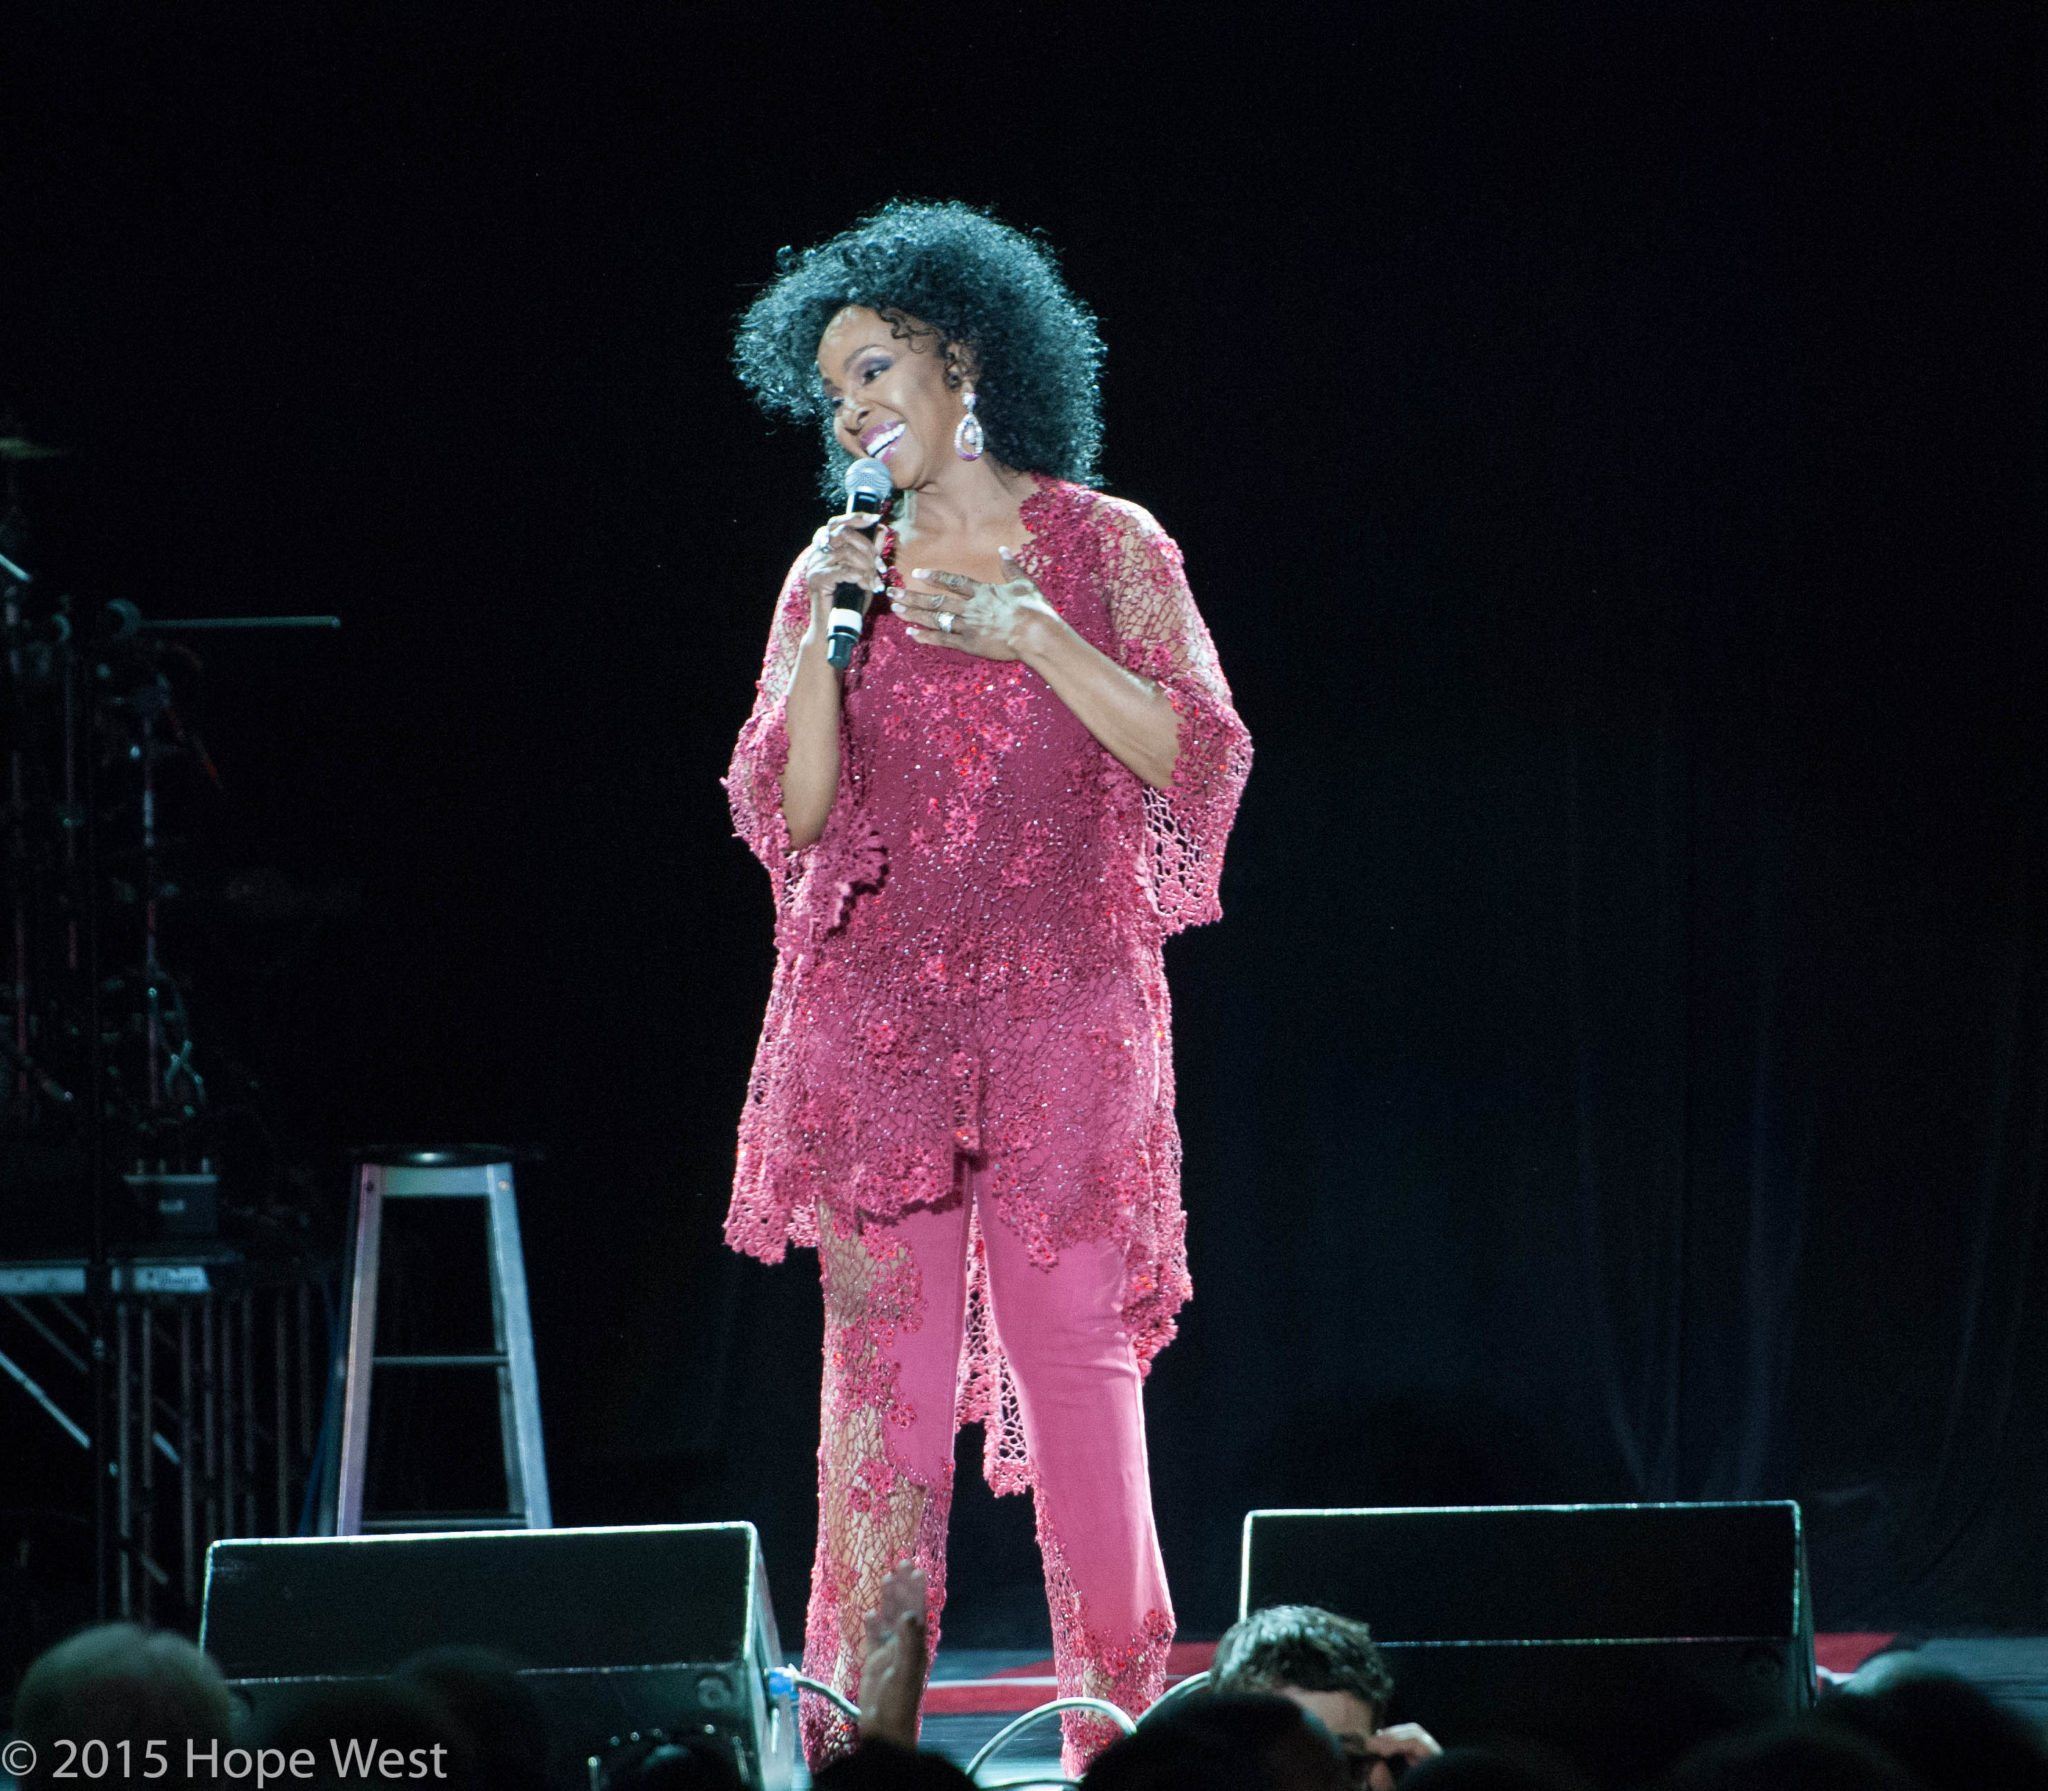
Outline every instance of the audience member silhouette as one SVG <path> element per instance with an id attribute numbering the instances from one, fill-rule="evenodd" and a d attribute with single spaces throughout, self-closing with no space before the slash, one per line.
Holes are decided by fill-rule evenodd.
<path id="1" fill-rule="evenodd" d="M 415 1782 L 433 1785 L 433 1791 L 496 1791 L 478 1778 L 470 1737 L 437 1697 L 421 1684 L 385 1678 L 324 1687 L 293 1700 L 257 1723 L 252 1744 L 280 1749 L 288 1756 L 303 1748 L 312 1755 L 310 1775 L 290 1779 L 295 1791 L 391 1791 L 393 1777 L 365 1755 L 371 1740 L 379 1750 L 398 1749 L 408 1769 L 416 1758 L 428 1773 Z"/>
<path id="2" fill-rule="evenodd" d="M 1588 1791 L 1589 1781 L 1562 1763 L 1542 1756 L 1534 1748 L 1492 1751 L 1460 1747 L 1419 1762 L 1399 1779 L 1400 1791 Z"/>
<path id="3" fill-rule="evenodd" d="M 1660 1780 L 1660 1791 L 1923 1791 L 1913 1776 L 1882 1748 L 1858 1735 L 1809 1717 L 1717 1739 L 1696 1750 Z"/>
<path id="4" fill-rule="evenodd" d="M 518 1676 L 518 1663 L 506 1655 L 480 1647 L 447 1646 L 422 1652 L 405 1662 L 394 1676 L 399 1683 L 415 1685 L 437 1700 L 463 1731 L 481 1783 L 493 1791 L 546 1791 L 549 1751 L 545 1720 L 537 1699 Z"/>
<path id="5" fill-rule="evenodd" d="M 1182 1699 L 1100 1754 L 1082 1780 L 1087 1791 L 1349 1791 L 1350 1782 L 1336 1743 L 1322 1723 L 1292 1702 L 1272 1693 L 1204 1695 Z"/>
<path id="6" fill-rule="evenodd" d="M 214 1785 L 216 1778 L 202 1765 L 197 1774 L 188 1773 L 189 1746 L 227 1748 L 233 1731 L 234 1705 L 220 1670 L 185 1636 L 122 1622 L 89 1627 L 54 1645 L 31 1664 L 16 1693 L 12 1717 L 17 1737 L 33 1749 L 37 1765 L 19 1779 L 24 1791 L 56 1787 L 67 1768 L 74 1782 L 101 1791 L 127 1791 L 130 1786 L 175 1791 L 190 1784 Z M 102 1773 L 60 1743 L 103 1742 L 110 1752 Z"/>
<path id="7" fill-rule="evenodd" d="M 1820 1707 L 1822 1718 L 1878 1744 L 1910 1771 L 1928 1791 L 2048 1791 L 2048 1757 L 2037 1734 L 2019 1717 L 1996 1704 L 1982 1691 L 1962 1679 L 1921 1666 L 1911 1654 L 1886 1654 L 1867 1664 Z"/>
<path id="8" fill-rule="evenodd" d="M 1442 1751 L 1437 1742 L 1419 1723 L 1383 1726 L 1395 1683 L 1367 1624 L 1312 1605 L 1276 1605 L 1253 1611 L 1227 1630 L 1219 1642 L 1211 1670 L 1212 1690 L 1218 1693 L 1264 1692 L 1288 1698 L 1324 1725 L 1336 1740 L 1353 1783 L 1370 1791 L 1390 1791 L 1399 1772 Z"/>

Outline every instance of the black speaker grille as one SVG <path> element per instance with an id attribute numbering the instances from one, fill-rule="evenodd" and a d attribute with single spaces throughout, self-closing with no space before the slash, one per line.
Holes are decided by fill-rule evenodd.
<path id="1" fill-rule="evenodd" d="M 421 1649 L 448 1643 L 500 1649 L 536 1669 L 571 1669 L 737 1660 L 745 1655 L 753 1606 L 754 1534 L 749 1525 L 733 1524 L 220 1543 L 210 1550 L 201 1640 L 230 1680 L 276 1677 L 343 1677 L 384 1673 Z"/>
<path id="2" fill-rule="evenodd" d="M 1554 1640 L 1787 1639 L 1799 1634 L 1799 1511 L 1789 1501 L 1721 1504 L 1253 1512 L 1245 1520 L 1244 1609 L 1287 1603 L 1317 1604 L 1365 1619 L 1384 1643 Z"/>

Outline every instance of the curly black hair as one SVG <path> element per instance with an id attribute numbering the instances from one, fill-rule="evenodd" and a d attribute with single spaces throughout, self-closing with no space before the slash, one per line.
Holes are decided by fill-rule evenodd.
<path id="1" fill-rule="evenodd" d="M 767 413 L 817 421 L 827 450 L 822 486 L 836 500 L 849 458 L 836 441 L 816 366 L 816 348 L 829 320 L 845 306 L 860 305 L 886 315 L 898 337 L 928 334 L 969 348 L 977 360 L 977 408 L 992 456 L 1004 465 L 1086 484 L 1095 481 L 1101 434 L 1097 375 L 1105 351 L 1093 313 L 1067 289 L 1047 243 L 964 203 L 897 199 L 816 247 L 778 251 L 778 275 L 744 311 L 733 353 L 738 377 Z"/>
<path id="2" fill-rule="evenodd" d="M 1230 1628 L 1218 1642 L 1212 1665 L 1212 1686 L 1219 1692 L 1271 1691 L 1287 1685 L 1306 1691 L 1343 1691 L 1355 1694 L 1373 1710 L 1376 1723 L 1383 1718 L 1394 1688 L 1393 1678 L 1367 1624 L 1312 1606 L 1282 1605 L 1256 1610 Z"/>

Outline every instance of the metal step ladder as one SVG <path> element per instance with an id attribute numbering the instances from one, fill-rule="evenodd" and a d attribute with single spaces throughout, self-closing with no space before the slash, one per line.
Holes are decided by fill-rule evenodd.
<path id="1" fill-rule="evenodd" d="M 382 1532 L 552 1528 L 532 1330 L 514 1192 L 511 1153 L 496 1146 L 390 1151 L 358 1164 L 338 1474 L 331 1509 L 333 1535 Z M 496 1373 L 507 1502 L 505 1511 L 363 1514 L 373 1381 L 381 1370 Z M 376 1354 L 382 1216 L 386 1202 L 419 1199 L 485 1201 L 493 1349 L 470 1354 Z"/>

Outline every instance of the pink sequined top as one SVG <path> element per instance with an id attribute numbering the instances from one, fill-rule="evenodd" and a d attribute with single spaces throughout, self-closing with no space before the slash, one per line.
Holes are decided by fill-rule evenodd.
<path id="1" fill-rule="evenodd" d="M 1071 1241 L 1113 1238 L 1127 1259 L 1121 1310 L 1144 1366 L 1171 1338 L 1188 1283 L 1162 939 L 1180 928 L 1217 918 L 1220 863 L 1252 755 L 1174 543 L 1144 509 L 1075 484 L 1041 479 L 1021 508 L 1028 537 L 1018 562 L 1081 637 L 1166 691 L 1179 720 L 1172 785 L 1155 791 L 1116 761 L 1033 670 L 914 642 L 886 608 L 875 614 L 842 685 L 841 781 L 822 836 L 792 851 L 778 782 L 789 754 L 784 704 L 810 611 L 799 557 L 779 598 L 757 696 L 724 781 L 737 831 L 768 869 L 776 903 L 777 964 L 744 1110 L 726 1239 L 735 1249 L 774 1262 L 790 1243 L 815 1246 L 822 1213 L 842 1232 L 949 1194 L 961 1153 L 975 1156 L 1001 1219 L 1047 1264 Z M 988 1315 L 976 1235 L 960 1418 L 987 1422 L 986 1467 L 998 1491 L 1027 1485 L 1029 1473 L 1006 1367 Z"/>

